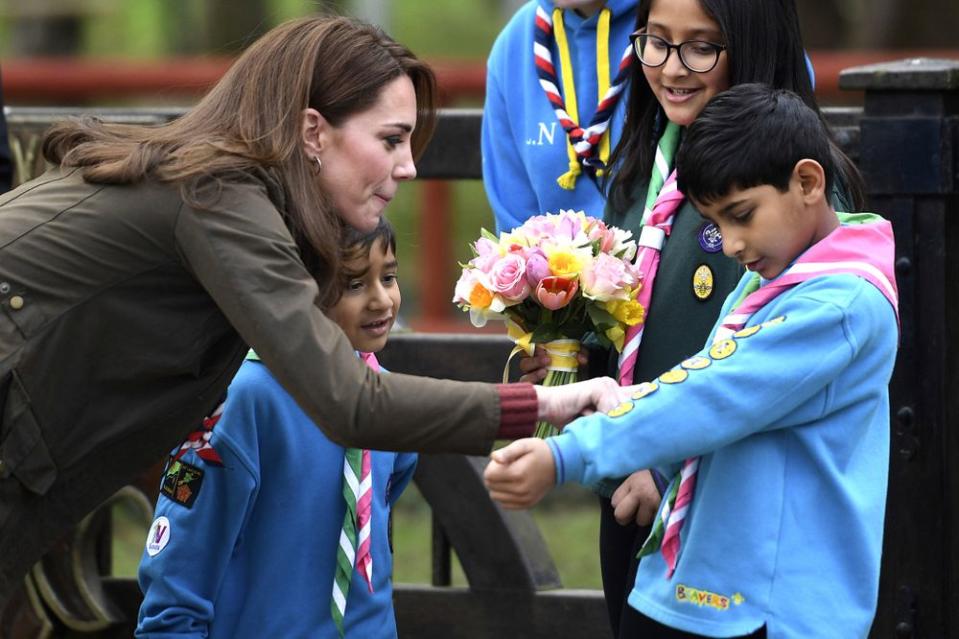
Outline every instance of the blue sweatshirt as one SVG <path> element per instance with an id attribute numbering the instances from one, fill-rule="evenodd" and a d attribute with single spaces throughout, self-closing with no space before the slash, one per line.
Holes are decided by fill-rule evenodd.
<path id="1" fill-rule="evenodd" d="M 641 560 L 629 604 L 667 626 L 712 637 L 746 635 L 765 624 L 769 638 L 854 638 L 868 635 L 877 601 L 889 454 L 889 418 L 888 387 L 897 348 L 898 331 L 894 309 L 874 284 L 846 274 L 817 277 L 793 287 L 754 313 L 742 334 L 724 353 L 703 349 L 697 362 L 686 362 L 687 379 L 674 384 L 659 379 L 656 390 L 611 416 L 599 414 L 577 420 L 549 442 L 556 462 L 558 480 L 586 483 L 651 467 L 678 469 L 683 458 L 701 456 L 694 497 L 681 532 L 682 544 L 676 571 L 670 579 L 659 551 Z M 727 300 L 723 317 L 750 277 L 748 273 Z"/>
<path id="2" fill-rule="evenodd" d="M 531 216 L 563 209 L 583 210 L 588 215 L 602 219 L 606 201 L 594 181 L 585 174 L 579 176 L 574 190 L 566 190 L 557 185 L 557 178 L 568 170 L 567 137 L 539 81 L 533 57 L 534 26 L 537 0 L 522 6 L 495 40 L 487 65 L 487 79 L 481 141 L 484 186 L 495 216 L 498 231 L 506 231 L 520 225 Z M 572 10 L 565 10 L 564 18 L 573 70 L 580 125 L 587 126 L 595 111 L 598 100 L 596 41 L 598 14 L 585 19 Z M 629 36 L 635 29 L 637 0 L 610 0 L 605 4 L 612 12 L 609 44 L 610 70 L 615 75 Z M 611 124 L 611 150 L 619 139 L 629 87 L 622 93 Z M 551 52 L 560 86 L 562 82 L 558 51 L 554 45 Z M 538 4 L 552 14 L 553 2 L 539 0 Z M 559 86 L 565 100 L 569 88 Z"/>
<path id="3" fill-rule="evenodd" d="M 140 586 L 145 595 L 138 619 L 137 637 L 202 637 L 238 639 L 338 637 L 330 610 L 336 552 L 345 509 L 342 488 L 344 449 L 328 440 L 260 362 L 246 361 L 229 387 L 225 410 L 213 430 L 211 444 L 223 461 L 223 467 L 207 463 L 191 450 L 179 460 L 203 475 L 189 483 L 190 499 L 159 497 L 154 522 L 139 569 Z M 388 540 L 389 509 L 413 475 L 417 455 L 372 451 L 374 501 L 372 515 L 373 595 L 358 573 L 354 573 L 344 621 L 346 636 L 367 639 L 397 636 L 392 603 L 392 558 Z"/>

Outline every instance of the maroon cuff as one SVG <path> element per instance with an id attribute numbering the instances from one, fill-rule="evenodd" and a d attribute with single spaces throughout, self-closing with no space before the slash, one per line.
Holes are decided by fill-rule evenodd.
<path id="1" fill-rule="evenodd" d="M 497 384 L 496 387 L 500 397 L 501 415 L 499 429 L 497 435 L 498 439 L 516 439 L 533 436 L 538 416 L 538 402 L 536 393 L 532 384 L 526 383 L 514 383 L 512 384 Z"/>

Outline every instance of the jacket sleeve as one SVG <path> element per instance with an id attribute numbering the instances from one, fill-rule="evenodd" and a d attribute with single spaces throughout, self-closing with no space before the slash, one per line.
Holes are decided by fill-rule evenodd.
<path id="1" fill-rule="evenodd" d="M 390 482 L 389 503 L 392 507 L 406 488 L 412 479 L 418 462 L 418 456 L 414 453 L 398 453 L 394 461 L 393 471 Z"/>
<path id="2" fill-rule="evenodd" d="M 487 76 L 487 88 L 482 121 L 481 138 L 482 171 L 485 191 L 495 217 L 497 232 L 509 231 L 519 226 L 530 216 L 540 214 L 536 195 L 516 144 L 511 114 L 516 112 L 509 109 L 499 84 L 496 72 L 498 52 L 502 43 L 498 41 L 489 62 Z"/>
<path id="3" fill-rule="evenodd" d="M 138 616 L 137 637 L 155 639 L 166 637 L 207 637 L 216 612 L 215 601 L 232 553 L 247 518 L 257 491 L 256 477 L 246 460 L 221 440 L 216 442 L 216 448 L 224 463 L 222 467 L 207 464 L 190 451 L 180 459 L 203 471 L 202 483 L 195 500 L 189 508 L 161 495 L 158 499 L 155 518 L 167 517 L 168 543 L 157 552 L 145 551 L 140 564 L 138 578 L 144 597 Z M 219 425 L 237 417 L 225 413 Z"/>
<path id="4" fill-rule="evenodd" d="M 790 427 L 815 421 L 829 410 L 829 402 L 836 400 L 824 389 L 845 372 L 864 344 L 874 343 L 895 326 L 892 309 L 875 287 L 851 276 L 843 276 L 846 285 L 841 289 L 817 282 L 804 285 L 805 293 L 785 294 L 775 309 L 776 317 L 731 340 L 718 350 L 707 347 L 697 355 L 711 361 L 705 368 L 688 370 L 677 366 L 679 383 L 667 383 L 658 378 L 656 391 L 626 404 L 609 415 L 598 414 L 575 421 L 558 436 L 549 440 L 556 464 L 558 481 L 595 482 L 598 478 L 624 475 L 642 468 L 652 468 L 709 453 L 759 431 Z M 835 300 L 856 298 L 846 304 Z"/>
<path id="5" fill-rule="evenodd" d="M 512 387 L 429 379 L 398 374 L 379 376 L 358 359 L 344 334 L 316 306 L 318 289 L 299 258 L 296 246 L 262 184 L 227 184 L 214 203 L 200 210 L 184 205 L 178 217 L 174 234 L 182 259 L 245 341 L 257 352 L 272 373 L 328 438 L 341 445 L 388 450 L 485 454 L 490 450 L 499 426 L 509 427 Z M 531 429 L 536 416 L 527 407 L 522 421 Z M 518 393 L 528 400 L 533 387 Z"/>

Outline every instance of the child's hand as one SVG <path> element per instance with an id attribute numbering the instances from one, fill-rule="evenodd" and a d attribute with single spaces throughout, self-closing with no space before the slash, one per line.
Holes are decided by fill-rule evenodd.
<path id="1" fill-rule="evenodd" d="M 658 510 L 661 498 L 651 474 L 648 470 L 642 470 L 634 473 L 624 480 L 612 495 L 611 504 L 614 509 L 614 517 L 619 524 L 625 526 L 633 522 L 640 526 L 650 525 Z"/>
<path id="2" fill-rule="evenodd" d="M 581 415 L 587 415 L 597 411 L 608 412 L 630 397 L 629 388 L 620 386 L 611 377 L 601 377 L 561 386 L 544 387 L 539 385 L 534 386 L 539 404 L 538 416 L 540 420 L 547 421 L 556 426 L 562 426 Z"/>
<path id="3" fill-rule="evenodd" d="M 520 370 L 523 374 L 520 378 L 521 382 L 536 383 L 542 381 L 547 375 L 547 367 L 550 362 L 550 358 L 542 345 L 536 345 L 533 356 L 524 356 L 520 358 L 519 363 Z M 580 366 L 585 366 L 588 362 L 588 351 L 582 347 L 577 356 L 577 361 Z"/>
<path id="4" fill-rule="evenodd" d="M 538 503 L 555 484 L 555 469 L 552 453 L 544 440 L 535 438 L 520 439 L 507 446 L 492 453 L 490 462 L 484 472 L 484 480 L 492 498 L 507 509 L 527 509 Z"/>

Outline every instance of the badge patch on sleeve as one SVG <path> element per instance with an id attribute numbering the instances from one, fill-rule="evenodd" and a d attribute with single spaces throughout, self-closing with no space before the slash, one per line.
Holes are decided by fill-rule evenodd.
<path id="1" fill-rule="evenodd" d="M 732 355 L 737 350 L 737 345 L 735 341 L 731 339 L 727 339 L 716 342 L 712 345 L 709 351 L 709 356 L 714 360 L 720 360 L 725 359 Z"/>
<path id="2" fill-rule="evenodd" d="M 608 412 L 606 416 L 614 418 L 620 417 L 628 413 L 633 409 L 634 405 L 632 402 L 623 402 Z"/>
<path id="3" fill-rule="evenodd" d="M 658 380 L 662 383 L 667 384 L 676 384 L 684 382 L 688 377 L 688 372 L 681 368 L 679 369 L 674 369 L 666 372 L 659 376 Z"/>
<path id="4" fill-rule="evenodd" d="M 180 505 L 191 509 L 199 493 L 202 483 L 204 471 L 197 467 L 182 461 L 171 459 L 164 474 L 160 490 L 160 494 Z"/>
<path id="5" fill-rule="evenodd" d="M 706 368 L 712 364 L 711 360 L 709 358 L 700 356 L 694 356 L 683 361 L 680 365 L 683 368 L 689 370 L 701 370 Z"/>
<path id="6" fill-rule="evenodd" d="M 149 556 L 155 556 L 166 547 L 170 540 L 170 523 L 167 517 L 159 516 L 152 524 L 148 532 L 145 547 Z"/>
<path id="7" fill-rule="evenodd" d="M 654 382 L 643 382 L 637 386 L 631 397 L 634 400 L 638 400 L 654 392 L 658 389 L 658 385 Z"/>
<path id="8" fill-rule="evenodd" d="M 733 333 L 733 337 L 738 338 L 747 338 L 759 332 L 763 327 L 762 323 L 754 326 L 747 327 Z"/>

